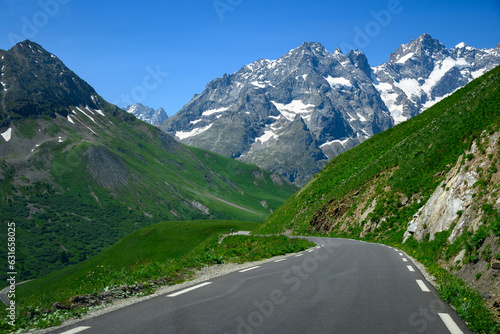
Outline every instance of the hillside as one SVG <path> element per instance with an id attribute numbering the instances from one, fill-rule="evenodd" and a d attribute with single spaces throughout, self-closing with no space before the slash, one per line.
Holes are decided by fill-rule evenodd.
<path id="1" fill-rule="evenodd" d="M 499 288 L 496 279 L 495 258 L 500 259 L 499 237 L 500 233 L 499 165 L 500 127 L 500 67 L 497 67 L 416 117 L 371 138 L 355 148 L 335 158 L 303 188 L 278 209 L 258 228 L 257 233 L 312 234 L 358 238 L 409 247 L 427 257 L 433 251 L 432 260 L 468 281 L 488 297 L 491 305 L 498 305 Z"/>
<path id="2" fill-rule="evenodd" d="M 3 89 L 0 93 L 0 215 L 3 222 L 16 224 L 16 268 L 19 273 L 18 281 L 44 275 L 55 269 L 79 262 L 111 245 L 134 230 L 161 221 L 203 219 L 233 219 L 251 221 L 260 221 L 298 189 L 279 175 L 209 152 L 180 144 L 157 128 L 137 119 L 132 115 L 108 103 L 57 58 L 35 43 L 26 40 L 7 51 L 0 51 L 0 64 Z M 6 242 L 1 247 L 0 267 L 6 272 Z M 6 229 L 0 233 L 2 240 L 6 240 Z"/>

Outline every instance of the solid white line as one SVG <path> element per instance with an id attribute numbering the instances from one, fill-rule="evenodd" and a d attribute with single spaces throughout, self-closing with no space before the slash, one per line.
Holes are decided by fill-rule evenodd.
<path id="1" fill-rule="evenodd" d="M 402 262 L 407 262 L 409 261 L 405 258 L 401 259 L 404 261 Z"/>
<path id="2" fill-rule="evenodd" d="M 280 259 L 273 262 L 275 262 L 275 263 L 284 261 L 287 259 Z"/>
<path id="3" fill-rule="evenodd" d="M 430 292 L 430 291 L 423 281 L 421 280 L 416 280 L 417 283 L 423 292 Z"/>
<path id="4" fill-rule="evenodd" d="M 314 251 L 314 249 L 313 249 L 307 251 L 310 253 Z"/>
<path id="5" fill-rule="evenodd" d="M 305 254 L 297 254 L 299 255 L 295 255 L 295 257 L 300 257 L 304 255 Z"/>
<path id="6" fill-rule="evenodd" d="M 252 270 L 259 268 L 260 268 L 260 266 L 256 266 L 254 267 L 248 268 L 240 271 L 238 272 L 242 273 Z"/>
<path id="7" fill-rule="evenodd" d="M 407 266 L 407 267 L 410 272 L 414 272 L 415 271 L 413 267 L 411 266 Z"/>
<path id="8" fill-rule="evenodd" d="M 450 333 L 455 334 L 463 334 L 463 332 L 461 330 L 453 320 L 449 314 L 445 313 L 439 313 L 439 315 L 447 327 L 450 332 Z"/>
<path id="9" fill-rule="evenodd" d="M 91 328 L 92 327 L 84 326 L 80 326 L 68 331 L 66 331 L 60 334 L 75 334 Z"/>
<path id="10" fill-rule="evenodd" d="M 166 296 L 168 297 L 175 297 L 191 291 L 205 286 L 213 283 L 211 282 L 206 282 L 201 284 L 185 289 L 180 291 L 169 295 Z"/>

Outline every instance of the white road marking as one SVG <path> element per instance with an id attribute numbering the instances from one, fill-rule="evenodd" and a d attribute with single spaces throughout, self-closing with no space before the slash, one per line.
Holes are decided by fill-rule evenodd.
<path id="1" fill-rule="evenodd" d="M 256 266 L 254 267 L 248 268 L 240 271 L 238 272 L 242 273 L 252 270 L 259 268 L 260 268 L 260 266 Z"/>
<path id="2" fill-rule="evenodd" d="M 415 271 L 413 267 L 411 266 L 407 266 L 407 267 L 410 272 L 414 272 Z"/>
<path id="3" fill-rule="evenodd" d="M 80 326 L 68 331 L 66 331 L 60 334 L 75 334 L 91 328 L 92 327 L 86 326 Z"/>
<path id="4" fill-rule="evenodd" d="M 450 333 L 455 334 L 463 334 L 463 332 L 461 330 L 453 320 L 449 314 L 445 313 L 439 313 L 439 315 L 447 327 L 450 332 Z"/>
<path id="5" fill-rule="evenodd" d="M 400 256 L 404 256 L 404 254 L 403 253 L 399 253 Z"/>
<path id="6" fill-rule="evenodd" d="M 404 261 L 402 262 L 407 262 L 409 261 L 405 258 L 401 259 Z"/>
<path id="7" fill-rule="evenodd" d="M 310 253 L 314 251 L 314 249 L 311 249 L 306 252 L 309 252 Z"/>
<path id="8" fill-rule="evenodd" d="M 280 259 L 273 262 L 275 262 L 275 263 L 284 261 L 287 259 Z"/>
<path id="9" fill-rule="evenodd" d="M 416 280 L 417 283 L 423 292 L 430 292 L 430 291 L 423 281 L 421 280 Z"/>
<path id="10" fill-rule="evenodd" d="M 179 291 L 169 295 L 166 296 L 168 297 L 175 297 L 183 294 L 194 290 L 205 286 L 213 283 L 211 282 L 207 282 L 200 284 L 180 291 Z"/>
<path id="11" fill-rule="evenodd" d="M 304 255 L 305 254 L 299 254 L 295 255 L 295 257 L 300 257 Z"/>

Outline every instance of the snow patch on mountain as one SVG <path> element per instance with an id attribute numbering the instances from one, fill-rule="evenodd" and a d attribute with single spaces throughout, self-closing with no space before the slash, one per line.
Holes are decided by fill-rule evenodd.
<path id="1" fill-rule="evenodd" d="M 272 101 L 272 102 L 284 117 L 290 121 L 294 120 L 297 114 L 301 115 L 302 119 L 304 116 L 301 114 L 306 114 L 311 113 L 315 106 L 316 105 L 310 104 L 306 104 L 300 100 L 294 100 L 288 104 L 284 104 Z"/>
<path id="2" fill-rule="evenodd" d="M 263 135 L 255 139 L 255 142 L 265 143 L 271 139 L 277 139 L 278 137 L 273 130 L 266 130 Z"/>
<path id="3" fill-rule="evenodd" d="M 222 108 L 214 109 L 210 109 L 203 112 L 202 115 L 203 116 L 209 116 L 218 113 L 222 113 L 228 110 L 230 108 L 224 107 Z"/>
<path id="4" fill-rule="evenodd" d="M 213 123 L 209 125 L 204 127 L 198 128 L 192 129 L 194 130 L 184 132 L 180 131 L 176 132 L 175 135 L 177 138 L 181 140 L 198 135 L 210 129 L 213 125 Z"/>
<path id="5" fill-rule="evenodd" d="M 402 57 L 398 60 L 397 59 L 397 63 L 399 63 L 403 64 L 408 60 L 413 57 L 414 53 L 412 52 L 413 53 L 408 53 L 408 54 Z"/>
<path id="6" fill-rule="evenodd" d="M 9 128 L 9 129 L 2 133 L 1 134 L 1 135 L 4 139 L 6 142 L 10 141 L 12 134 L 12 128 Z"/>
<path id="7" fill-rule="evenodd" d="M 93 117 L 92 117 L 82 110 L 81 108 L 77 107 L 75 108 L 79 111 L 95 123 L 97 124 Z"/>
<path id="8" fill-rule="evenodd" d="M 352 87 L 352 86 L 351 82 L 347 79 L 343 77 L 340 77 L 334 78 L 329 75 L 330 76 L 326 77 L 325 78 L 330 85 L 331 87 L 342 86 L 348 86 Z"/>

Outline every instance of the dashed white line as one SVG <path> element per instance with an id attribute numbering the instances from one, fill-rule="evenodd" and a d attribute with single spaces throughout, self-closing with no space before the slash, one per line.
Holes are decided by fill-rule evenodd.
<path id="1" fill-rule="evenodd" d="M 400 256 L 404 256 L 404 254 L 403 253 L 399 253 Z"/>
<path id="2" fill-rule="evenodd" d="M 423 292 L 430 292 L 429 288 L 428 288 L 422 280 L 416 280 L 417 283 Z"/>
<path id="3" fill-rule="evenodd" d="M 411 272 L 415 272 L 414 268 L 411 266 L 407 266 L 408 270 Z"/>
<path id="4" fill-rule="evenodd" d="M 205 286 L 213 283 L 211 282 L 207 282 L 200 284 L 180 291 L 179 291 L 169 295 L 166 296 L 168 297 L 175 297 L 183 294 L 194 290 Z"/>
<path id="5" fill-rule="evenodd" d="M 295 257 L 300 257 L 304 255 L 305 254 L 299 254 L 295 255 Z"/>
<path id="6" fill-rule="evenodd" d="M 86 326 L 79 326 L 81 327 L 77 327 L 68 331 L 66 331 L 60 334 L 75 334 L 91 328 L 92 327 Z"/>
<path id="7" fill-rule="evenodd" d="M 409 261 L 405 258 L 401 259 L 404 261 L 402 262 L 407 262 Z"/>
<path id="8" fill-rule="evenodd" d="M 463 332 L 461 330 L 453 320 L 449 314 L 445 313 L 439 313 L 439 315 L 447 327 L 450 332 L 450 333 L 455 334 L 463 334 Z"/>
<path id="9" fill-rule="evenodd" d="M 274 261 L 275 263 L 284 261 L 287 259 L 284 258 L 282 259 L 281 259 Z"/>
<path id="10" fill-rule="evenodd" d="M 314 251 L 314 250 L 315 249 L 311 249 L 306 252 L 310 253 Z"/>
<path id="11" fill-rule="evenodd" d="M 248 268 L 240 271 L 238 272 L 242 273 L 253 270 L 261 267 L 259 266 L 255 266 L 250 268 Z"/>

